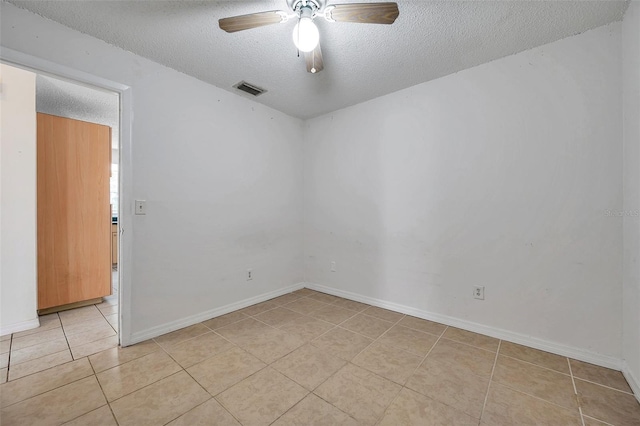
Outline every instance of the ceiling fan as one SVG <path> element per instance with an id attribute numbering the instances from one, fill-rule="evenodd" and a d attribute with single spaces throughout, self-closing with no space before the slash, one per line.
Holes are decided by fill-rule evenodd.
<path id="1" fill-rule="evenodd" d="M 319 42 L 319 32 L 312 19 L 321 16 L 330 22 L 340 22 L 390 24 L 394 23 L 399 14 L 398 6 L 395 2 L 373 3 L 355 3 L 330 5 L 324 6 L 324 0 L 286 0 L 291 12 L 285 11 L 270 11 L 219 19 L 219 25 L 222 30 L 230 33 L 259 27 L 279 23 L 285 23 L 293 19 L 297 20 L 293 33 L 293 40 L 298 50 L 304 53 L 307 69 L 311 73 L 316 73 L 324 69 L 322 54 Z"/>

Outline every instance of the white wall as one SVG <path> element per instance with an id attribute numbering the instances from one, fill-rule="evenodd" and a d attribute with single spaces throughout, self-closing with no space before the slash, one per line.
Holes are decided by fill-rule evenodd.
<path id="1" fill-rule="evenodd" d="M 0 6 L 2 46 L 130 86 L 133 100 L 132 153 L 133 180 L 129 183 L 135 198 L 147 200 L 147 216 L 135 216 L 132 234 L 133 243 L 130 313 L 130 332 L 122 338 L 129 341 L 160 332 L 216 308 L 302 282 L 302 208 L 300 203 L 302 187 L 302 121 L 205 83 L 3 2 Z M 245 276 L 247 267 L 253 268 L 254 279 L 247 283 Z"/>
<path id="2" fill-rule="evenodd" d="M 305 277 L 307 281 L 444 316 L 602 355 L 613 362 L 621 356 L 621 300 L 622 218 L 606 216 L 606 212 L 622 209 L 621 134 L 620 23 L 616 23 L 307 121 L 305 136 Z M 486 286 L 486 301 L 472 298 L 472 285 Z M 330 261 L 337 261 L 337 272 L 330 272 Z"/>
<path id="3" fill-rule="evenodd" d="M 0 63 L 0 116 L 1 120 L 0 131 L 0 336 L 39 326 L 36 310 L 37 277 L 36 256 L 36 133 L 35 74 Z"/>
<path id="4" fill-rule="evenodd" d="M 623 356 L 627 365 L 626 376 L 630 374 L 634 377 L 628 377 L 629 381 L 634 383 L 636 393 L 640 398 L 640 219 L 638 215 L 640 211 L 640 3 L 632 1 L 625 14 L 622 26 L 623 60 L 623 139 L 624 161 L 624 205 L 623 209 L 624 231 L 624 274 L 623 297 Z"/>

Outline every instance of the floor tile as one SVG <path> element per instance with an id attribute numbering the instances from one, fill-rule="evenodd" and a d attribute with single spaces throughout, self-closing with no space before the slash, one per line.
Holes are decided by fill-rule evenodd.
<path id="1" fill-rule="evenodd" d="M 538 365 L 544 367 L 552 369 L 562 373 L 569 374 L 569 365 L 566 357 L 535 349 L 509 342 L 503 340 L 500 346 L 500 354 Z"/>
<path id="2" fill-rule="evenodd" d="M 352 360 L 352 363 L 366 369 L 394 382 L 402 385 L 410 377 L 421 362 L 423 357 L 405 351 L 399 348 L 386 345 L 386 344 L 375 342 L 363 351 Z"/>
<path id="3" fill-rule="evenodd" d="M 558 405 L 572 409 L 577 409 L 577 402 L 571 377 L 560 373 L 511 358 L 499 355 L 493 376 L 493 382 L 501 384 L 513 389 L 541 398 Z"/>
<path id="4" fill-rule="evenodd" d="M 209 328 L 213 330 L 239 321 L 248 318 L 248 316 L 240 312 L 235 311 L 206 321 L 203 321 L 202 324 Z"/>
<path id="5" fill-rule="evenodd" d="M 438 338 L 434 335 L 422 332 L 401 326 L 396 325 L 386 332 L 386 334 L 381 337 L 379 341 L 388 345 L 397 347 L 413 353 L 420 356 L 425 356 L 436 342 Z"/>
<path id="6" fill-rule="evenodd" d="M 48 355 L 62 351 L 69 348 L 65 337 L 60 338 L 48 341 L 18 350 L 11 350 L 11 362 L 12 366 Z"/>
<path id="7" fill-rule="evenodd" d="M 269 325 L 276 327 L 290 321 L 300 318 L 303 315 L 285 308 L 278 307 L 260 314 L 256 315 L 255 318 Z"/>
<path id="8" fill-rule="evenodd" d="M 232 348 L 234 345 L 225 339 L 212 332 L 209 332 L 191 339 L 169 346 L 166 350 L 173 359 L 184 368 L 187 368 L 206 359 Z"/>
<path id="9" fill-rule="evenodd" d="M 263 362 L 239 348 L 233 348 L 228 351 L 222 353 L 195 365 L 187 369 L 187 372 L 212 395 L 216 395 L 249 376 L 260 370 L 266 366 Z"/>
<path id="10" fill-rule="evenodd" d="M 316 291 L 307 288 L 303 288 L 292 292 L 294 294 L 299 295 L 304 297 L 317 293 Z"/>
<path id="11" fill-rule="evenodd" d="M 11 344 L 11 350 L 18 350 L 23 349 L 27 347 L 62 338 L 66 338 L 61 328 L 55 328 L 49 330 L 43 331 L 25 336 L 12 339 Z"/>
<path id="12" fill-rule="evenodd" d="M 300 338 L 306 342 L 315 339 L 331 329 L 335 327 L 335 325 L 307 316 L 301 316 L 294 321 L 281 325 L 279 328 L 284 331 Z"/>
<path id="13" fill-rule="evenodd" d="M 309 393 L 308 391 L 272 368 L 266 368 L 242 381 L 215 397 L 243 426 L 262 425 L 269 425 Z"/>
<path id="14" fill-rule="evenodd" d="M 263 323 L 252 318 L 248 318 L 217 329 L 216 333 L 236 344 L 241 344 L 249 342 L 264 334 L 267 329 L 268 331 L 271 327 Z"/>
<path id="15" fill-rule="evenodd" d="M 104 328 L 109 328 L 110 325 L 105 318 L 101 316 L 100 318 L 93 319 L 86 321 L 76 322 L 69 325 L 63 327 L 66 336 L 70 336 L 75 334 L 89 332 L 97 329 Z"/>
<path id="16" fill-rule="evenodd" d="M 315 300 L 329 304 L 331 304 L 341 299 L 338 297 L 324 293 L 318 292 L 307 296 L 311 299 Z"/>
<path id="17" fill-rule="evenodd" d="M 316 389 L 314 393 L 356 419 L 364 425 L 373 425 L 382 415 L 387 407 L 401 390 L 401 386 L 366 370 L 351 364 L 348 364 Z"/>
<path id="18" fill-rule="evenodd" d="M 110 325 L 117 331 L 119 326 L 118 321 L 118 315 L 116 312 L 115 314 L 105 315 L 105 318 Z"/>
<path id="19" fill-rule="evenodd" d="M 101 312 L 93 305 L 88 306 L 65 311 L 59 312 L 58 314 L 63 326 L 67 325 L 67 326 L 77 322 L 85 322 L 90 320 L 95 319 L 103 318 Z"/>
<path id="20" fill-rule="evenodd" d="M 201 335 L 210 331 L 207 327 L 201 324 L 196 324 L 191 326 L 180 329 L 163 335 L 155 338 L 154 339 L 156 343 L 163 347 L 167 347 L 174 344 L 179 343 L 185 340 Z"/>
<path id="21" fill-rule="evenodd" d="M 334 301 L 333 305 L 346 309 L 351 310 L 357 312 L 361 312 L 370 307 L 369 305 L 362 303 L 342 298 L 337 299 L 339 300 Z"/>
<path id="22" fill-rule="evenodd" d="M 118 309 L 119 309 L 118 305 L 105 305 L 101 306 L 98 306 L 98 309 L 101 311 L 102 315 L 109 315 L 118 314 Z"/>
<path id="23" fill-rule="evenodd" d="M 175 419 L 209 399 L 210 395 L 206 392 L 184 371 L 174 374 L 111 403 L 112 410 L 120 426 L 128 426 L 161 425 Z"/>
<path id="24" fill-rule="evenodd" d="M 48 369 L 69 362 L 73 360 L 69 348 L 63 351 L 51 354 L 29 361 L 14 365 L 12 362 L 8 379 L 10 381 Z"/>
<path id="25" fill-rule="evenodd" d="M 117 424 L 109 406 L 107 405 L 102 406 L 102 407 L 92 411 L 77 418 L 67 423 L 64 423 L 64 426 L 117 426 Z"/>
<path id="26" fill-rule="evenodd" d="M 116 335 L 117 334 L 113 328 L 109 325 L 107 321 L 103 319 L 101 324 L 90 330 L 83 331 L 70 335 L 66 335 L 67 340 L 71 348 L 78 347 L 99 340 Z"/>
<path id="27" fill-rule="evenodd" d="M 89 356 L 89 360 L 95 371 L 97 373 L 141 357 L 150 353 L 157 351 L 161 349 L 153 340 L 148 340 L 137 344 L 123 348 L 118 346 Z"/>
<path id="28" fill-rule="evenodd" d="M 405 315 L 400 313 L 385 309 L 377 307 L 372 306 L 363 311 L 364 314 L 378 318 L 395 323 L 402 319 Z"/>
<path id="29" fill-rule="evenodd" d="M 497 352 L 498 348 L 499 340 L 488 336 L 483 335 L 452 327 L 449 327 L 442 336 L 446 338 L 495 352 Z"/>
<path id="30" fill-rule="evenodd" d="M 268 301 L 259 303 L 240 310 L 241 313 L 251 316 L 257 315 L 263 312 L 276 308 L 278 305 L 275 304 Z"/>
<path id="31" fill-rule="evenodd" d="M 616 425 L 635 426 L 640 425 L 640 405 L 634 396 L 629 394 L 584 381 L 576 378 L 575 382 L 583 414 L 608 423 Z"/>
<path id="32" fill-rule="evenodd" d="M 57 425 L 76 418 L 106 404 L 105 398 L 95 377 L 91 376 L 47 392 L 2 409 L 0 415 L 4 424 L 17 426 L 22 425 L 28 426 L 37 425 Z"/>
<path id="33" fill-rule="evenodd" d="M 77 359 L 89 356 L 118 346 L 119 342 L 118 336 L 116 335 L 104 338 L 82 345 L 70 348 L 74 359 Z"/>
<path id="34" fill-rule="evenodd" d="M 316 310 L 327 306 L 327 304 L 313 299 L 307 298 L 302 298 L 282 306 L 299 313 L 307 315 Z"/>
<path id="35" fill-rule="evenodd" d="M 158 351 L 132 361 L 110 369 L 97 374 L 97 377 L 107 398 L 110 402 L 122 397 L 171 375 L 181 370 L 180 366 L 171 359 L 166 353 Z"/>
<path id="36" fill-rule="evenodd" d="M 439 336 L 443 334 L 447 327 L 446 325 L 427 320 L 422 319 L 410 316 L 405 316 L 398 324 L 406 327 L 414 329 L 420 331 L 425 332 Z"/>
<path id="37" fill-rule="evenodd" d="M 0 406 L 5 407 L 68 384 L 86 377 L 92 375 L 93 371 L 89 363 L 88 359 L 84 358 L 69 363 L 6 383 L 0 385 Z"/>
<path id="38" fill-rule="evenodd" d="M 233 341 L 239 346 L 265 363 L 269 364 L 286 355 L 304 344 L 304 340 L 278 329 L 269 327 L 260 334 L 250 339 Z"/>
<path id="39" fill-rule="evenodd" d="M 633 393 L 633 392 L 623 375 L 620 371 L 618 371 L 571 359 L 570 361 L 572 372 L 575 377 L 603 385 L 629 393 Z"/>
<path id="40" fill-rule="evenodd" d="M 427 360 L 432 362 L 436 362 L 445 367 L 451 370 L 457 370 L 465 374 L 469 373 L 488 378 L 491 374 L 496 357 L 495 353 L 453 341 L 444 339 L 440 339 L 429 354 Z"/>
<path id="41" fill-rule="evenodd" d="M 476 426 L 478 420 L 467 415 L 453 408 L 438 402 L 405 388 L 400 393 L 386 411 L 383 418 L 378 424 L 381 426 L 399 426 L 397 425 L 410 426 L 438 425 L 447 426 L 451 425 L 460 426 Z"/>
<path id="42" fill-rule="evenodd" d="M 341 328 L 334 328 L 318 338 L 312 341 L 313 345 L 323 349 L 332 354 L 349 361 L 369 345 L 373 340 L 366 337 Z"/>
<path id="43" fill-rule="evenodd" d="M 349 310 L 333 305 L 327 305 L 309 313 L 309 316 L 328 322 L 335 324 L 339 324 L 352 317 L 357 314 L 357 312 Z"/>
<path id="44" fill-rule="evenodd" d="M 341 324 L 342 327 L 366 336 L 373 339 L 377 338 L 393 326 L 393 323 L 376 318 L 361 314 L 358 314 Z"/>
<path id="45" fill-rule="evenodd" d="M 482 425 L 508 426 L 517 425 L 528 425 L 532 426 L 547 425 L 580 426 L 581 422 L 578 410 L 566 409 L 542 400 L 505 387 L 493 382 L 490 387 L 486 406 L 481 420 Z"/>
<path id="46" fill-rule="evenodd" d="M 280 306 L 290 303 L 303 297 L 302 295 L 294 293 L 289 293 L 269 300 L 269 302 Z"/>
<path id="47" fill-rule="evenodd" d="M 221 406 L 215 399 L 212 398 L 184 414 L 168 424 L 167 426 L 210 426 L 214 424 L 217 426 L 241 426 L 230 413 Z"/>
<path id="48" fill-rule="evenodd" d="M 452 368 L 450 363 L 435 359 L 430 359 L 431 354 L 407 382 L 406 387 L 439 402 L 443 403 L 479 420 L 482 411 L 489 383 L 489 376 L 483 377 L 474 374 L 467 370 Z"/>
<path id="49" fill-rule="evenodd" d="M 54 313 L 38 317 L 41 326 L 31 329 L 16 333 L 12 334 L 14 338 L 21 337 L 29 335 L 43 331 L 51 330 L 52 329 L 61 327 L 61 323 L 57 313 Z"/>
<path id="50" fill-rule="evenodd" d="M 583 420 L 584 426 L 609 426 L 609 424 L 583 415 Z"/>
<path id="51" fill-rule="evenodd" d="M 309 390 L 314 389 L 346 364 L 344 360 L 312 345 L 306 345 L 275 362 L 272 367 L 304 387 Z"/>
<path id="52" fill-rule="evenodd" d="M 347 414 L 313 394 L 310 394 L 297 404 L 275 422 L 272 426 L 304 426 L 308 425 L 319 426 L 333 426 L 337 425 L 344 426 L 358 426 L 358 422 Z"/>

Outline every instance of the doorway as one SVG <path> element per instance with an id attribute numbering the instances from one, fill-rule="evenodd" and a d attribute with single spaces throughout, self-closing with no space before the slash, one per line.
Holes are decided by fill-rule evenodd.
<path id="1" fill-rule="evenodd" d="M 109 195 L 111 207 L 111 227 L 108 239 L 116 244 L 109 251 L 109 264 L 112 292 L 97 303 L 78 308 L 40 316 L 40 326 L 2 336 L 2 360 L 11 359 L 13 368 L 7 364 L 2 366 L 2 381 L 17 378 L 37 371 L 39 364 L 50 366 L 82 357 L 117 345 L 123 341 L 121 330 L 123 313 L 120 308 L 122 295 L 122 264 L 129 251 L 123 247 L 121 222 L 122 196 L 120 192 L 122 185 L 121 146 L 130 146 L 130 128 L 123 130 L 120 125 L 123 116 L 130 117 L 130 93 L 127 87 L 30 57 L 5 49 L 2 53 L 2 65 L 16 65 L 18 69 L 27 70 L 36 74 L 38 94 L 37 99 L 37 111 L 92 122 L 103 121 L 108 114 L 112 118 L 108 124 L 113 130 L 113 136 L 110 167 L 112 176 L 109 183 Z M 78 98 L 80 93 L 93 94 L 93 103 Z M 51 353 L 37 351 L 35 345 L 43 344 Z M 111 106 L 116 108 L 109 113 L 105 112 L 107 97 Z M 47 354 L 40 357 L 33 357 L 28 354 Z M 63 336 L 68 348 L 62 348 Z M 122 109 L 123 103 L 127 105 L 127 112 Z M 101 86 L 92 85 L 88 82 L 95 82 Z M 14 57 L 22 60 L 6 60 Z M 124 133 L 126 142 L 121 139 Z M 24 326 L 24 321 L 18 326 Z"/>

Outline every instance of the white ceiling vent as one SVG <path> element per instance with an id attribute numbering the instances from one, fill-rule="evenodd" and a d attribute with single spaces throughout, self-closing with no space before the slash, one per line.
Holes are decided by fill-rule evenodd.
<path id="1" fill-rule="evenodd" d="M 249 83 L 242 81 L 233 86 L 233 87 L 237 89 L 245 92 L 253 96 L 258 96 L 268 91 Z"/>

